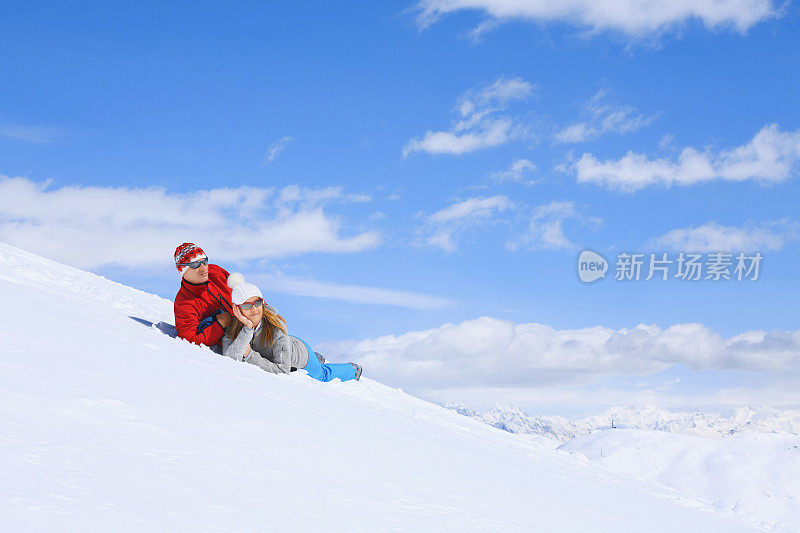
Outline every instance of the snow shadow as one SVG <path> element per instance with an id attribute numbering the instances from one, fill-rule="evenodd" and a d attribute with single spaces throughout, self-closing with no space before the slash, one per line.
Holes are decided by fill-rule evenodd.
<path id="1" fill-rule="evenodd" d="M 162 321 L 156 324 L 150 321 L 140 318 L 132 316 L 128 316 L 133 320 L 142 324 L 148 327 L 155 327 L 163 333 L 173 338 L 177 338 L 177 331 L 175 326 L 171 324 Z"/>

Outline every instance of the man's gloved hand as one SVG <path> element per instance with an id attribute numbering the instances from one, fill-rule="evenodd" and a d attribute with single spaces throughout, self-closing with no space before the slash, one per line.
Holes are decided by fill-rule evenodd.
<path id="1" fill-rule="evenodd" d="M 212 316 L 206 318 L 200 321 L 197 327 L 197 333 L 201 332 L 212 324 L 216 319 L 216 315 L 212 315 Z"/>
<path id="2" fill-rule="evenodd" d="M 230 323 L 231 319 L 231 315 L 223 310 L 222 308 L 219 308 L 210 316 L 200 321 L 197 327 L 197 333 L 201 332 L 212 324 L 215 320 L 218 321 L 223 328 L 227 328 Z"/>

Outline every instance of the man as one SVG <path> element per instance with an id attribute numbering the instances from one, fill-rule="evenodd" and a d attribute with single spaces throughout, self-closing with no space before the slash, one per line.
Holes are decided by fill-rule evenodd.
<path id="1" fill-rule="evenodd" d="M 225 329 L 231 322 L 231 290 L 227 284 L 228 272 L 217 265 L 209 264 L 207 256 L 201 248 L 192 243 L 184 243 L 177 247 L 174 256 L 176 267 L 182 275 L 181 287 L 174 300 L 175 323 L 178 336 L 191 342 L 213 347 L 221 342 Z"/>

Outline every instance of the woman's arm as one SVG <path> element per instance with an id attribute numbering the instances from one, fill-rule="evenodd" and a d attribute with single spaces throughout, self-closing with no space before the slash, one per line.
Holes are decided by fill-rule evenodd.
<path id="1" fill-rule="evenodd" d="M 256 350 L 251 348 L 251 341 L 256 335 L 258 328 L 254 329 L 243 327 L 236 339 L 232 342 L 226 335 L 223 339 L 223 354 L 231 357 L 238 361 L 243 361 L 255 365 L 268 372 L 276 374 L 287 373 L 291 370 L 291 365 L 288 366 L 276 364 L 264 357 Z M 266 349 L 256 344 L 262 350 Z"/>
<path id="2" fill-rule="evenodd" d="M 275 328 L 275 333 L 272 345 L 272 354 L 275 365 L 283 373 L 289 373 L 292 367 L 291 346 L 291 341 L 288 335 L 278 328 Z"/>
<path id="3" fill-rule="evenodd" d="M 250 341 L 251 343 L 255 330 L 247 327 L 243 327 L 235 339 L 231 340 L 226 333 L 222 338 L 223 355 L 230 357 L 237 361 L 242 361 L 246 359 L 251 351 Z"/>
<path id="4" fill-rule="evenodd" d="M 245 359 L 245 362 L 251 363 L 268 372 L 275 374 L 288 373 L 283 368 L 273 363 L 267 359 L 261 356 L 257 351 L 253 350 Z"/>
<path id="5" fill-rule="evenodd" d="M 289 347 L 288 345 L 284 348 L 286 356 L 275 361 L 282 361 L 285 359 L 289 364 L 276 364 L 261 356 L 259 352 L 251 348 L 251 342 L 254 337 L 256 329 L 243 327 L 235 340 L 231 341 L 227 335 L 223 336 L 222 342 L 223 348 L 223 355 L 230 357 L 238 361 L 243 361 L 255 365 L 268 372 L 276 374 L 285 373 L 289 373 L 291 369 Z M 283 354 L 279 346 L 277 354 Z M 273 351 L 277 344 L 273 342 Z M 283 334 L 279 329 L 276 333 Z M 287 343 L 289 338 L 285 336 Z"/>

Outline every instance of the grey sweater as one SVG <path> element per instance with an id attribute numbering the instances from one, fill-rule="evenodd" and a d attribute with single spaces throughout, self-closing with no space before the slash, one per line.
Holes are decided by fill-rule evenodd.
<path id="1" fill-rule="evenodd" d="M 225 334 L 222 339 L 223 355 L 230 357 L 238 361 L 244 361 L 258 366 L 264 370 L 273 373 L 289 373 L 292 367 L 299 369 L 305 368 L 308 362 L 309 353 L 304 343 L 298 339 L 288 335 L 279 329 L 275 328 L 275 334 L 271 347 L 261 343 L 261 335 L 262 323 L 260 322 L 254 329 L 243 327 L 236 338 L 232 340 Z M 247 352 L 248 345 L 251 349 Z"/>

